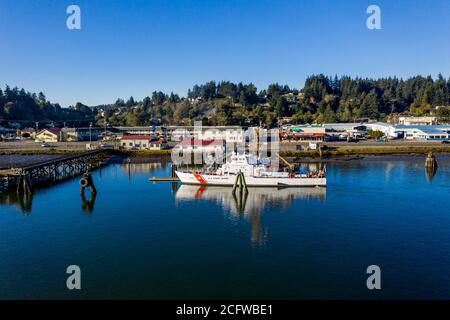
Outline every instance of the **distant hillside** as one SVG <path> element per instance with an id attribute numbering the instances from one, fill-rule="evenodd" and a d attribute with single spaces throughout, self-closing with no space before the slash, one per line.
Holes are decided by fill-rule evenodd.
<path id="1" fill-rule="evenodd" d="M 8 85 L 3 92 L 0 88 L 0 125 L 11 123 L 18 123 L 24 126 L 34 126 L 36 122 L 44 122 L 57 124 L 65 122 L 74 125 L 86 125 L 95 120 L 95 111 L 88 107 L 80 103 L 68 108 L 63 108 L 58 104 L 49 102 L 41 91 L 39 94 L 27 92 L 23 89 L 19 89 L 15 86 L 12 90 Z"/>
<path id="2" fill-rule="evenodd" d="M 444 79 L 441 74 L 437 78 L 417 76 L 405 80 L 396 78 L 368 79 L 347 77 L 329 77 L 322 75 L 314 75 L 307 78 L 303 89 L 293 89 L 286 85 L 272 84 L 260 91 L 252 84 L 234 83 L 226 81 L 218 82 L 211 81 L 201 85 L 194 85 L 188 92 L 187 96 L 182 98 L 175 94 L 168 94 L 158 91 L 140 101 L 135 101 L 132 96 L 127 100 L 117 99 L 115 103 L 92 107 L 86 106 L 80 103 L 68 108 L 62 108 L 57 104 L 47 102 L 42 92 L 37 95 L 28 93 L 23 90 L 6 88 L 3 93 L 0 89 L 0 120 L 41 121 L 65 121 L 87 125 L 91 120 L 102 126 L 106 121 L 112 125 L 150 125 L 154 123 L 191 125 L 195 119 L 209 125 L 255 125 L 264 124 L 268 126 L 276 125 L 279 119 L 289 117 L 296 123 L 348 122 L 363 119 L 384 120 L 388 117 L 403 113 L 420 116 L 434 113 L 443 120 L 450 121 L 450 112 L 448 107 L 435 110 L 435 106 L 448 106 L 450 102 L 450 79 Z"/>
<path id="3" fill-rule="evenodd" d="M 286 85 L 272 84 L 266 89 L 260 91 L 252 84 L 233 83 L 226 81 L 217 83 L 213 81 L 200 85 L 194 85 L 185 98 L 181 98 L 173 94 L 168 95 L 162 92 L 153 92 L 152 96 L 136 102 L 132 97 L 126 101 L 119 99 L 104 113 L 110 123 L 124 125 L 148 125 L 154 122 L 177 124 L 191 124 L 195 119 L 209 125 L 257 125 L 261 123 L 270 126 L 276 125 L 278 120 L 285 117 L 291 117 L 293 122 L 298 123 L 346 122 L 365 119 L 384 120 L 388 117 L 403 113 L 420 116 L 434 112 L 434 106 L 449 106 L 450 79 L 446 80 L 440 74 L 437 78 L 417 76 L 405 80 L 396 78 L 368 79 L 345 77 L 327 77 L 323 75 L 314 75 L 307 78 L 302 89 L 293 89 Z M 438 116 L 447 121 L 450 119 L 450 108 L 441 108 L 436 111 Z"/>

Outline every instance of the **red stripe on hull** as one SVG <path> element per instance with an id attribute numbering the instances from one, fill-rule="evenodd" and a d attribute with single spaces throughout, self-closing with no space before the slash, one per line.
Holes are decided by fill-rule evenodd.
<path id="1" fill-rule="evenodd" d="M 199 180 L 200 184 L 207 184 L 206 180 L 199 174 L 197 173 L 193 173 L 194 176 L 197 180 L 198 182 Z"/>

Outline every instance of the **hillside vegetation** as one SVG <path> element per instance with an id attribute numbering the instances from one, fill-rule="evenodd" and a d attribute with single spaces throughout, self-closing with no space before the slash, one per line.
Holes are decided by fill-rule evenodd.
<path id="1" fill-rule="evenodd" d="M 137 102 L 132 96 L 126 100 L 119 98 L 115 103 L 93 107 L 89 107 L 81 103 L 65 108 L 47 101 L 43 93 L 31 94 L 22 89 L 6 87 L 4 91 L 0 90 L 0 123 L 15 121 L 32 123 L 36 121 L 56 122 L 79 126 L 95 122 L 99 125 L 105 124 L 134 126 L 158 124 L 166 124 L 191 125 L 196 120 L 208 125 L 260 125 L 274 126 L 282 117 L 292 117 L 294 123 L 322 123 L 355 121 L 364 119 L 383 120 L 405 113 L 418 116 L 436 114 L 441 121 L 448 122 L 450 118 L 450 79 L 444 79 L 441 74 L 437 78 L 417 76 L 408 79 L 388 78 L 375 79 L 343 77 L 329 77 L 322 75 L 314 75 L 307 78 L 302 89 L 291 88 L 287 85 L 273 84 L 260 91 L 252 84 L 234 83 L 227 81 L 216 82 L 211 81 L 201 85 L 195 85 L 188 91 L 187 96 L 181 98 L 173 93 L 168 94 L 157 91 Z"/>

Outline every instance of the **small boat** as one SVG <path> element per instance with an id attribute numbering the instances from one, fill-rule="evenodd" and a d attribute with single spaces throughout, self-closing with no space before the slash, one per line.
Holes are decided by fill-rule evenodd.
<path id="1" fill-rule="evenodd" d="M 253 158 L 248 155 L 242 154 L 243 155 L 233 154 L 227 162 L 214 171 L 208 170 L 201 172 L 191 170 L 187 171 L 176 170 L 175 173 L 183 184 L 200 185 L 229 186 L 233 186 L 236 180 L 236 176 L 241 172 L 245 178 L 246 185 L 250 187 L 307 187 L 326 186 L 325 170 L 320 170 L 313 172 L 304 173 L 286 172 L 281 172 L 273 170 L 270 165 L 264 164 L 257 158 Z"/>

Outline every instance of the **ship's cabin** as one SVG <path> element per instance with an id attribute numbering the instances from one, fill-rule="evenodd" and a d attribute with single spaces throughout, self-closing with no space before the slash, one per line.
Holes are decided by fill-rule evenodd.
<path id="1" fill-rule="evenodd" d="M 237 154 L 233 153 L 230 158 L 230 161 L 226 163 L 222 166 L 221 172 L 224 173 L 236 174 L 240 171 L 244 173 L 246 175 L 252 175 L 254 166 L 252 163 L 251 165 L 249 160 L 250 160 L 248 155 L 244 154 Z"/>

